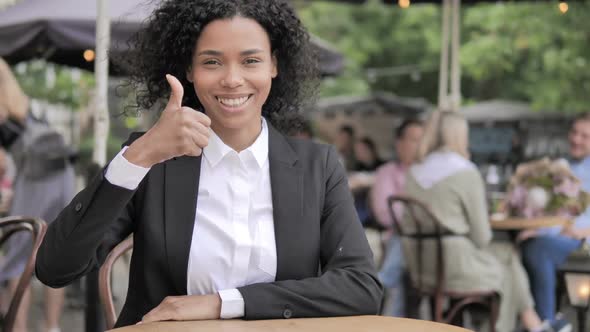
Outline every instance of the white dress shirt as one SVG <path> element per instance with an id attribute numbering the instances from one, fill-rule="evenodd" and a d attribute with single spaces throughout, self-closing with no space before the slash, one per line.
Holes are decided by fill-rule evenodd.
<path id="1" fill-rule="evenodd" d="M 255 142 L 248 148 L 238 153 L 227 145 L 212 131 L 208 146 L 203 149 L 194 228 L 191 243 L 187 273 L 187 295 L 204 295 L 218 292 L 222 300 L 221 311 L 221 318 L 235 318 L 244 316 L 244 300 L 237 288 L 249 284 L 275 281 L 277 264 L 268 153 L 268 130 L 266 121 L 262 118 L 262 130 Z M 136 189 L 149 170 L 130 163 L 123 156 L 126 146 L 110 163 L 105 176 L 110 183 L 132 190 Z"/>

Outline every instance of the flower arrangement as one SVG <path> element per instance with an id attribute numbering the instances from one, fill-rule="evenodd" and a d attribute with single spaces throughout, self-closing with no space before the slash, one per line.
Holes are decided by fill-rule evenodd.
<path id="1" fill-rule="evenodd" d="M 552 160 L 545 158 L 540 160 L 530 162 L 519 165 L 509 184 L 505 204 L 506 212 L 511 216 L 529 218 L 551 216 L 573 217 L 582 213 L 590 203 L 590 194 L 581 190 L 581 182 L 572 172 L 567 161 L 562 159 Z"/>

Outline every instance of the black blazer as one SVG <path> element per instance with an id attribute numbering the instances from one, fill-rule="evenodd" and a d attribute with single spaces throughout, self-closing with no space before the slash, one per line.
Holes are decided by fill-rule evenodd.
<path id="1" fill-rule="evenodd" d="M 245 319 L 259 319 L 377 314 L 381 305 L 382 287 L 377 278 L 371 252 L 354 208 L 345 172 L 334 149 L 326 145 L 285 137 L 269 125 L 269 162 L 277 255 L 276 282 L 254 284 L 238 288 L 245 301 Z M 37 255 L 36 274 L 43 283 L 52 287 L 62 287 L 99 267 L 114 246 L 132 233 L 134 238 L 127 297 L 116 326 L 133 325 L 166 297 L 187 294 L 187 267 L 195 217 L 201 158 L 182 156 L 153 166 L 135 192 L 111 184 L 105 180 L 103 171 L 80 192 L 49 227 L 44 241 Z M 132 134 L 129 144 L 140 135 Z"/>

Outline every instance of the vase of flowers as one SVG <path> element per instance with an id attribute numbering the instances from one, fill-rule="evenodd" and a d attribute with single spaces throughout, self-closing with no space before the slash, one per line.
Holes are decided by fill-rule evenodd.
<path id="1" fill-rule="evenodd" d="M 553 160 L 545 158 L 540 160 L 529 162 L 519 165 L 515 173 L 510 180 L 504 208 L 508 216 L 514 217 L 535 218 L 539 217 L 556 216 L 569 218 L 581 214 L 590 203 L 590 194 L 582 190 L 580 181 L 572 172 L 567 161 L 563 159 Z"/>

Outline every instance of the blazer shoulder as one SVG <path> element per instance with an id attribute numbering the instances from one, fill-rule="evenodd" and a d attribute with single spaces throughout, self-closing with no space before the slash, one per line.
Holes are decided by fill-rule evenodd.
<path id="1" fill-rule="evenodd" d="M 325 160 L 327 158 L 332 154 L 336 154 L 335 150 L 333 146 L 325 143 L 322 143 L 307 139 L 303 139 L 291 137 L 287 137 L 288 142 L 300 158 L 323 159 Z"/>
<path id="2" fill-rule="evenodd" d="M 331 173 L 337 169 L 341 164 L 339 154 L 333 145 L 313 141 L 309 140 L 289 137 L 287 141 L 297 157 L 298 161 L 299 167 L 316 172 L 320 170 L 324 172 Z"/>

